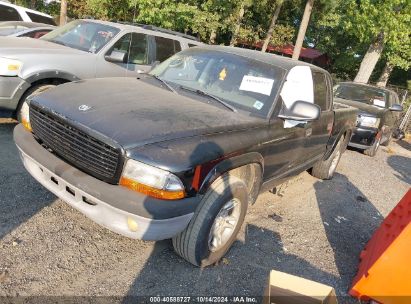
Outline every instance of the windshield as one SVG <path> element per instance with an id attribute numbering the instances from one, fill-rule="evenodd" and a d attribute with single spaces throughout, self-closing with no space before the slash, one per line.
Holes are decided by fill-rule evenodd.
<path id="1" fill-rule="evenodd" d="M 177 87 L 190 89 L 194 92 L 199 90 L 222 100 L 237 109 L 240 109 L 266 117 L 272 106 L 285 72 L 284 69 L 249 58 L 244 57 L 237 55 L 219 51 L 199 49 L 194 48 L 178 53 L 165 61 L 153 69 L 150 74 L 157 76 L 168 83 Z"/>
<path id="2" fill-rule="evenodd" d="M 93 53 L 97 53 L 102 48 L 120 31 L 118 28 L 88 21 L 80 20 L 76 20 L 43 36 L 40 39 L 64 45 L 76 49 Z"/>
<path id="3" fill-rule="evenodd" d="M 336 87 L 335 92 L 335 97 L 351 100 L 381 107 L 388 107 L 388 93 L 382 89 L 370 87 L 362 85 L 350 84 L 341 84 Z"/>
<path id="4" fill-rule="evenodd" d="M 0 36 L 6 36 L 18 33 L 27 29 L 27 27 L 22 26 L 18 26 L 6 25 L 4 26 L 0 26 Z"/>

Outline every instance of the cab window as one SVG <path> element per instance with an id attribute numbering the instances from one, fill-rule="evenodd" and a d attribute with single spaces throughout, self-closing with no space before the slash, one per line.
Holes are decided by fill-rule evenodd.
<path id="1" fill-rule="evenodd" d="M 321 110 L 324 111 L 328 110 L 328 92 L 326 75 L 324 73 L 316 71 L 313 71 L 313 75 L 314 93 L 314 103 L 320 106 Z"/>
<path id="2" fill-rule="evenodd" d="M 27 14 L 30 18 L 32 22 L 44 23 L 45 24 L 56 25 L 56 24 L 52 18 L 45 16 L 30 12 L 26 12 Z"/>
<path id="3" fill-rule="evenodd" d="M 17 11 L 17 10 L 11 7 L 5 6 L 0 4 L 0 22 L 3 21 L 21 21 L 22 19 L 20 15 Z"/>
<path id="4" fill-rule="evenodd" d="M 162 62 L 181 50 L 181 46 L 179 41 L 162 37 L 157 36 L 155 37 L 156 49 L 156 60 Z"/>
<path id="5" fill-rule="evenodd" d="M 118 40 L 114 45 L 109 52 L 116 51 L 124 52 L 126 55 L 126 59 L 124 63 L 141 65 L 148 64 L 147 37 L 145 34 L 137 33 L 128 33 Z"/>

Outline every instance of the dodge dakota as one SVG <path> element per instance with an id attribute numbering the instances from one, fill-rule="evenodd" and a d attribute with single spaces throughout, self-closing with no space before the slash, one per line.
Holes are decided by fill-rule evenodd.
<path id="1" fill-rule="evenodd" d="M 380 145 L 389 146 L 395 126 L 400 117 L 399 113 L 403 110 L 397 94 L 393 91 L 388 89 L 366 84 L 346 82 L 343 82 L 334 87 L 335 98 L 339 103 L 348 105 L 359 109 L 357 121 L 357 125 L 353 132 L 349 145 L 363 150 L 365 154 L 372 157 L 375 156 Z"/>
<path id="2" fill-rule="evenodd" d="M 172 238 L 175 251 L 186 260 L 197 266 L 207 266 L 219 260 L 231 246 L 244 220 L 248 205 L 255 202 L 259 193 L 273 188 L 305 170 L 322 179 L 331 179 L 356 123 L 357 110 L 349 106 L 333 104 L 332 83 L 329 73 L 315 66 L 270 54 L 230 47 L 206 46 L 184 50 L 137 78 L 110 78 L 71 82 L 33 97 L 22 108 L 22 123 L 14 129 L 14 139 L 26 169 L 46 188 L 94 221 L 115 232 L 131 238 L 147 240 L 158 240 Z"/>

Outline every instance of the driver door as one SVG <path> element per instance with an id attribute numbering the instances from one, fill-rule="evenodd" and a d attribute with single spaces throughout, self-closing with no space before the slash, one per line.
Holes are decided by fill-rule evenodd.
<path id="1" fill-rule="evenodd" d="M 128 33 L 122 36 L 104 55 L 100 57 L 97 63 L 96 74 L 96 78 L 109 77 L 135 77 L 142 72 L 147 72 L 151 69 L 150 61 L 151 61 L 149 53 L 149 36 L 141 33 L 134 33 Z M 109 62 L 104 56 L 110 55 L 113 51 L 123 52 L 125 55 L 123 62 Z"/>

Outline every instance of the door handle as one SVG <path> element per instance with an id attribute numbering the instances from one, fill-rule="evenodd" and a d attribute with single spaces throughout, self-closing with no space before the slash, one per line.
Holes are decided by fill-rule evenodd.
<path id="1" fill-rule="evenodd" d="M 310 137 L 312 134 L 312 128 L 307 128 L 305 131 L 305 135 L 306 137 Z"/>

